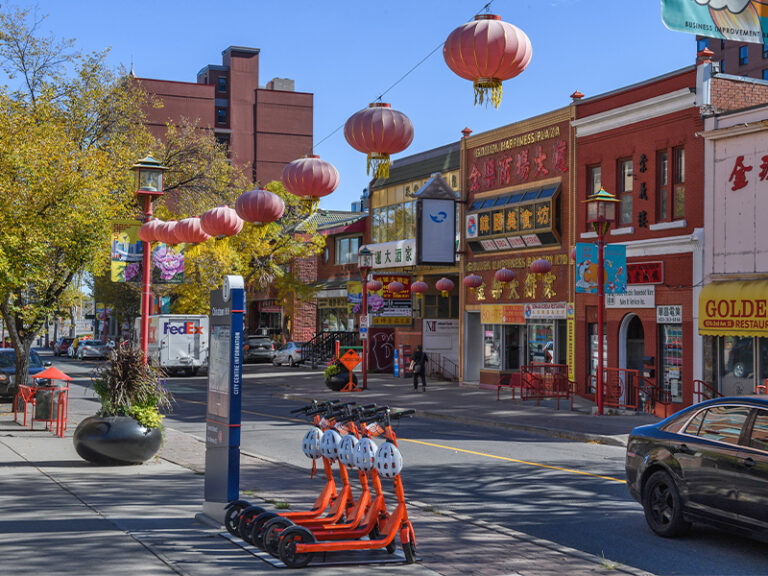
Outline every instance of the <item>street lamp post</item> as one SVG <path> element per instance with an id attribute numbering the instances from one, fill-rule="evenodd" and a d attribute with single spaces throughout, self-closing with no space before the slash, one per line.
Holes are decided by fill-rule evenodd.
<path id="1" fill-rule="evenodd" d="M 362 356 L 362 368 L 363 390 L 367 390 L 367 372 L 368 350 L 367 341 L 368 343 L 368 327 L 370 324 L 368 317 L 367 294 L 367 280 L 368 274 L 372 268 L 372 252 L 364 245 L 359 251 L 358 263 L 362 279 L 362 313 L 361 318 L 365 316 L 366 328 L 365 337 L 361 338 L 363 355 Z"/>
<path id="2" fill-rule="evenodd" d="M 150 155 L 133 165 L 131 169 L 136 174 L 136 195 L 140 202 L 145 223 L 152 219 L 152 200 L 163 195 L 163 172 L 166 168 Z M 151 242 L 143 241 L 142 272 L 141 317 L 140 349 L 144 352 L 145 361 L 147 360 L 149 316 L 151 311 Z"/>
<path id="3" fill-rule="evenodd" d="M 603 353 L 605 296 L 604 258 L 605 236 L 610 228 L 611 224 L 615 221 L 616 205 L 619 201 L 614 195 L 608 192 L 601 186 L 600 190 L 587 198 L 588 216 L 588 221 L 593 227 L 598 237 L 598 279 L 597 283 L 598 309 L 598 363 L 596 373 L 596 401 L 598 414 L 603 415 Z"/>

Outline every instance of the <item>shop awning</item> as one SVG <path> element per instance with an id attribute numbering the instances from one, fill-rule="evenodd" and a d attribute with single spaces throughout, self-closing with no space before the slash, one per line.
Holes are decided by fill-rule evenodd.
<path id="1" fill-rule="evenodd" d="M 768 280 L 719 282 L 706 285 L 702 290 L 699 300 L 699 333 L 703 335 L 761 337 L 768 337 Z"/>

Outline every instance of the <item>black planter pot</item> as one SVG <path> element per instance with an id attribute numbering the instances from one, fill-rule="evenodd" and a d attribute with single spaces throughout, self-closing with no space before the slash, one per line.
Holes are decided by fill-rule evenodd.
<path id="1" fill-rule="evenodd" d="M 156 454 L 162 444 L 162 431 L 158 428 L 146 428 L 134 419 L 126 416 L 101 417 L 93 416 L 85 419 L 78 426 L 73 436 L 73 440 L 76 451 L 84 459 L 95 464 L 110 465 L 120 465 L 141 464 Z"/>
<path id="2" fill-rule="evenodd" d="M 349 381 L 349 371 L 343 371 L 339 373 L 330 377 L 325 379 L 325 385 L 330 389 L 334 391 L 340 391 L 343 387 L 347 385 Z M 357 378 L 354 373 L 352 376 L 354 384 L 357 384 Z"/>

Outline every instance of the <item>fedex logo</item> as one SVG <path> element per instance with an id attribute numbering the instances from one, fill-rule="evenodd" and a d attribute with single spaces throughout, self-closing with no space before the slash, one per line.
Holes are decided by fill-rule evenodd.
<path id="1" fill-rule="evenodd" d="M 198 334 L 203 335 L 203 326 L 197 326 L 192 322 L 186 322 L 179 326 L 177 325 L 172 325 L 169 321 L 164 324 L 163 334 L 189 334 L 193 335 Z"/>

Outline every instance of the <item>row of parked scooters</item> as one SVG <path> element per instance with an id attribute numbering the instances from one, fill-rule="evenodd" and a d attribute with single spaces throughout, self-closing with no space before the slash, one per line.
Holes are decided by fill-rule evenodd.
<path id="1" fill-rule="evenodd" d="M 401 475 L 403 461 L 392 426 L 392 421 L 411 415 L 413 410 L 393 412 L 388 407 L 364 406 L 336 401 L 314 402 L 291 413 L 302 413 L 313 419 L 314 426 L 303 437 L 302 450 L 313 462 L 313 473 L 317 460 L 321 459 L 326 479 L 323 489 L 310 510 L 278 512 L 269 511 L 243 500 L 232 501 L 227 506 L 225 525 L 229 532 L 279 558 L 287 567 L 300 568 L 305 566 L 320 552 L 385 549 L 391 554 L 396 550 L 395 540 L 398 535 L 407 563 L 414 563 L 416 555 L 414 530 L 408 517 Z M 387 508 L 381 482 L 382 477 L 393 481 L 397 505 L 392 511 Z M 356 500 L 353 496 L 348 470 L 358 470 L 360 490 Z M 334 463 L 339 467 L 340 490 L 334 478 Z M 384 441 L 378 448 L 373 438 L 383 435 Z"/>

